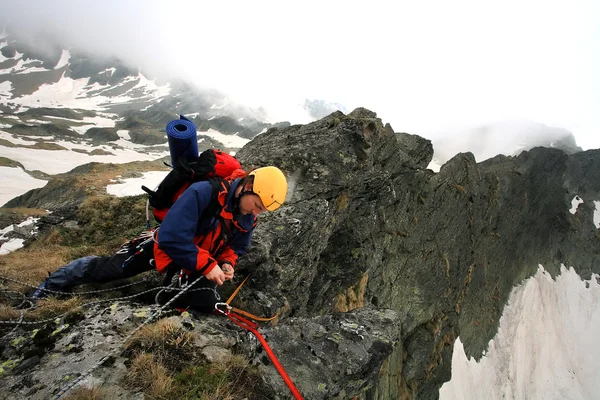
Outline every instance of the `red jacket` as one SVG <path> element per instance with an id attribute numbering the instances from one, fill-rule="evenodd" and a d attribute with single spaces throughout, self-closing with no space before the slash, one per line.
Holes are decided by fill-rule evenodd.
<path id="1" fill-rule="evenodd" d="M 212 199 L 213 188 L 208 181 L 202 181 L 190 185 L 169 210 L 160 227 L 154 247 L 154 256 L 159 273 L 165 272 L 172 263 L 189 272 L 198 271 L 205 275 L 218 265 L 227 262 L 235 267 L 238 257 L 246 253 L 248 249 L 253 229 L 256 223 L 256 218 L 252 215 L 233 214 L 235 199 L 234 194 L 240 179 L 232 181 L 228 191 L 224 184 L 218 195 L 218 201 L 223 206 L 217 218 L 202 219 L 202 213 L 209 205 Z"/>

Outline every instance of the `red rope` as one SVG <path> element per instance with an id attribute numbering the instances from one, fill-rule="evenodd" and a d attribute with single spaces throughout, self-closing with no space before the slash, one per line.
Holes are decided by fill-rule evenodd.
<path id="1" fill-rule="evenodd" d="M 303 400 L 302 396 L 285 370 L 264 338 L 257 329 L 258 325 L 244 318 L 237 314 L 230 312 L 226 313 L 229 319 L 239 326 L 252 332 L 260 342 L 280 375 L 290 390 L 296 400 Z"/>

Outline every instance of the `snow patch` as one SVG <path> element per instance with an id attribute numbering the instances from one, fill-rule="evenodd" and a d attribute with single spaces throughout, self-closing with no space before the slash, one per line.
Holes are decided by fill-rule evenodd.
<path id="1" fill-rule="evenodd" d="M 17 225 L 19 227 L 24 227 L 32 225 L 38 221 L 40 219 L 38 218 L 33 217 L 29 217 L 24 221 L 22 222 Z M 34 231 L 33 229 L 31 233 L 35 232 Z"/>
<path id="2" fill-rule="evenodd" d="M 2 62 L 8 59 L 0 52 L 0 62 Z M 0 43 L 0 49 L 1 49 L 7 45 L 8 43 L 5 41 L 1 42 Z M 0 37 L 0 39 L 3 39 L 3 37 Z"/>
<path id="3" fill-rule="evenodd" d="M 63 49 L 61 55 L 61 56 L 58 62 L 54 68 L 55 69 L 59 69 L 68 64 L 70 58 L 70 54 L 69 50 L 67 50 Z"/>
<path id="4" fill-rule="evenodd" d="M 227 103 L 225 103 L 219 106 L 215 105 L 217 104 L 212 104 L 210 108 L 211 109 L 221 109 L 227 105 Z"/>
<path id="5" fill-rule="evenodd" d="M 108 68 L 100 72 L 99 74 L 107 73 L 108 75 L 112 77 L 112 76 L 116 70 L 115 66 L 110 68 Z"/>
<path id="6" fill-rule="evenodd" d="M 27 136 L 28 140 L 21 139 L 19 136 L 11 134 L 7 132 L 0 130 L 0 138 L 10 142 L 16 145 L 29 146 L 34 145 L 36 140 L 49 141 L 54 139 L 54 136 Z M 0 156 L 2 156 L 4 152 L 4 147 L 0 146 Z M 23 148 L 22 151 L 26 151 Z"/>
<path id="7" fill-rule="evenodd" d="M 441 166 L 437 161 L 433 160 L 432 160 L 429 164 L 427 168 L 432 170 L 435 172 L 439 172 L 441 167 Z"/>
<path id="8" fill-rule="evenodd" d="M 600 201 L 594 201 L 595 210 L 594 211 L 593 218 L 593 222 L 597 229 L 600 229 Z"/>
<path id="9" fill-rule="evenodd" d="M 599 276 L 594 274 L 590 281 L 583 281 L 572 268 L 561 267 L 561 274 L 554 280 L 540 265 L 537 273 L 512 290 L 506 307 L 501 318 L 498 333 L 490 342 L 487 354 L 478 362 L 473 359 L 467 359 L 460 338 L 455 341 L 452 362 L 452 379 L 443 385 L 439 392 L 441 400 L 456 399 L 466 400 L 474 399 L 594 399 L 600 392 L 600 347 L 597 342 L 600 332 L 600 291 Z"/>
<path id="10" fill-rule="evenodd" d="M 579 205 L 585 202 L 578 196 L 576 196 L 572 199 L 571 203 L 571 207 L 569 211 L 571 214 L 575 214 Z"/>
<path id="11" fill-rule="evenodd" d="M 129 134 L 129 130 L 117 130 L 117 135 L 122 139 L 129 141 L 131 140 L 131 138 Z"/>
<path id="12" fill-rule="evenodd" d="M 21 74 L 28 74 L 34 72 L 44 72 L 48 71 L 48 70 L 42 67 L 29 67 L 15 73 L 18 75 Z"/>
<path id="13" fill-rule="evenodd" d="M 218 141 L 227 147 L 234 148 L 241 148 L 251 140 L 240 137 L 236 135 L 226 135 L 212 129 L 207 130 L 209 131 L 203 132 L 199 132 L 198 135 L 200 137 L 204 135 L 214 139 Z"/>
<path id="14" fill-rule="evenodd" d="M 158 86 L 155 82 L 155 80 L 149 81 L 143 74 L 139 73 L 137 78 L 139 79 L 139 83 L 130 90 L 138 88 L 143 88 L 146 94 L 154 94 L 157 99 L 165 96 L 169 94 L 171 90 L 170 88 L 170 84 L 166 84 L 165 86 Z"/>
<path id="15" fill-rule="evenodd" d="M 0 175 L 2 178 L 0 181 L 0 207 L 12 199 L 25 193 L 32 189 L 44 187 L 47 183 L 47 181 L 38 179 L 32 177 L 21 168 L 0 167 Z"/>
<path id="16" fill-rule="evenodd" d="M 23 60 L 19 60 L 16 65 L 15 65 L 12 67 L 0 70 L 0 75 L 6 75 L 15 73 L 23 69 L 24 62 Z"/>
<path id="17" fill-rule="evenodd" d="M 0 244 L 0 255 L 5 255 L 22 247 L 25 240 L 17 238 L 11 238 L 7 242 Z M 14 225 L 9 225 L 9 226 L 0 230 L 0 241 L 5 240 L 7 234 L 15 230 Z M 17 226 L 22 228 L 33 224 L 39 220 L 39 218 L 32 217 L 28 217 L 26 220 L 18 224 Z M 35 226 L 30 233 L 33 235 L 37 229 Z"/>
<path id="18" fill-rule="evenodd" d="M 141 188 L 142 185 L 154 190 L 170 171 L 150 171 L 144 173 L 142 177 L 138 178 L 130 178 L 122 180 L 120 183 L 113 184 L 106 187 L 107 193 L 119 197 L 134 196 L 146 193 Z"/>
<path id="19" fill-rule="evenodd" d="M 23 247 L 24 239 L 16 238 L 12 238 L 14 239 L 10 239 L 6 242 L 1 244 L 0 251 L 0 255 L 5 255 L 18 249 Z"/>
<path id="20" fill-rule="evenodd" d="M 27 170 L 40 170 L 49 174 L 57 174 L 67 172 L 80 165 L 91 162 L 110 163 L 125 163 L 133 161 L 149 161 L 161 158 L 169 154 L 169 151 L 156 152 L 149 154 L 143 154 L 130 149 L 114 149 L 107 145 L 93 147 L 91 146 L 64 141 L 57 141 L 56 143 L 68 149 L 80 149 L 90 151 L 97 149 L 102 149 L 112 153 L 108 155 L 92 155 L 66 150 L 51 150 L 15 148 L 4 147 L 0 146 L 0 155 L 21 163 Z"/>
<path id="21" fill-rule="evenodd" d="M 143 100 L 158 100 L 170 92 L 170 85 L 160 86 L 156 85 L 153 81 L 149 81 L 140 74 L 139 78 L 133 77 L 128 77 L 122 81 L 120 85 L 140 79 L 138 84 L 121 96 L 104 96 L 99 93 L 91 93 L 105 87 L 97 85 L 89 85 L 89 78 L 73 79 L 63 74 L 58 82 L 41 85 L 37 91 L 31 94 L 16 98 L 10 99 L 10 102 L 21 105 L 20 111 L 24 111 L 28 108 L 37 108 L 41 107 L 98 110 L 105 110 L 108 106 L 127 103 L 141 100 L 139 95 L 132 97 L 127 93 L 144 88 Z M 0 73 L 12 73 L 16 70 L 22 68 L 22 59 L 16 66 Z M 0 104 L 7 104 L 8 98 L 0 97 Z M 106 90 L 116 88 L 121 85 L 115 86 L 106 86 Z"/>
<path id="22" fill-rule="evenodd" d="M 12 224 L 2 229 L 0 229 L 0 239 L 2 239 L 5 235 L 5 234 L 10 232 L 14 230 L 14 226 Z"/>
<path id="23" fill-rule="evenodd" d="M 13 89 L 12 87 L 12 83 L 9 81 L 5 81 L 0 83 L 0 98 L 5 97 L 9 98 L 11 97 L 11 93 Z"/>

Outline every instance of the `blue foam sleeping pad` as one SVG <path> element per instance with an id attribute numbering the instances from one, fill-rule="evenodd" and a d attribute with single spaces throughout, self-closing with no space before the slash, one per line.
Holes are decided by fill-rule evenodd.
<path id="1" fill-rule="evenodd" d="M 197 133 L 195 124 L 184 116 L 180 114 L 180 119 L 170 121 L 166 126 L 166 130 L 172 166 L 176 166 L 177 161 L 182 155 L 189 161 L 195 161 L 198 156 L 198 152 Z"/>

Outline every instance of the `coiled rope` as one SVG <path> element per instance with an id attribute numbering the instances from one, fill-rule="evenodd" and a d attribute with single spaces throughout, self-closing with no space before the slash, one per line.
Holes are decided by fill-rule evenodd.
<path id="1" fill-rule="evenodd" d="M 44 288 L 39 288 L 39 285 L 35 285 L 10 277 L 0 275 L 1 280 L 9 281 L 23 286 L 41 290 L 48 293 L 72 296 L 104 293 L 114 291 L 144 283 L 150 282 L 148 279 L 143 279 L 127 284 L 113 288 L 96 290 L 92 291 L 72 292 L 67 292 L 52 290 Z M 4 292 L 7 290 L 1 290 Z"/>
<path id="2" fill-rule="evenodd" d="M 158 290 L 161 291 L 166 290 L 183 292 L 181 291 L 193 292 L 205 290 L 213 291 L 219 300 L 218 294 L 214 288 L 199 288 L 191 289 L 189 284 L 185 289 L 169 286 L 158 286 L 132 295 L 115 298 L 91 301 L 78 306 L 77 307 L 81 308 L 103 303 L 112 302 L 118 302 L 130 300 Z M 20 310 L 22 314 L 18 320 L 0 320 L 0 325 L 16 325 L 15 328 L 22 325 L 29 326 L 43 324 L 55 321 L 57 319 L 61 319 L 73 310 L 70 310 L 51 318 L 33 321 L 23 321 L 25 315 L 25 311 L 33 309 L 32 308 Z M 139 281 L 110 289 L 72 293 L 43 289 L 45 291 L 54 294 L 77 296 L 78 295 L 104 293 L 118 290 L 144 282 L 148 280 L 141 280 Z M 0 276 L 0 279 L 6 280 L 26 286 L 34 288 L 38 288 L 37 286 L 8 277 Z M 26 301 L 33 305 L 30 299 L 20 292 L 8 290 L 0 290 L 0 293 L 13 293 L 21 295 L 23 299 L 22 306 Z M 181 296 L 180 292 L 176 297 Z"/>

